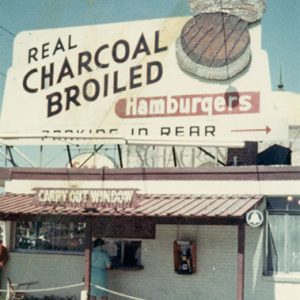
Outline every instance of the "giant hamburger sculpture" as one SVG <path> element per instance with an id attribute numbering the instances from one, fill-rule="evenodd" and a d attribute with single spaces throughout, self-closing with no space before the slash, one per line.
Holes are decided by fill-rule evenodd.
<path id="1" fill-rule="evenodd" d="M 194 16 L 185 24 L 177 41 L 176 46 L 176 53 L 178 64 L 184 70 L 198 77 L 213 80 L 225 80 L 233 77 L 245 69 L 251 61 L 250 36 L 248 28 L 248 24 L 258 21 L 261 17 L 265 8 L 265 0 L 189 0 L 191 9 Z"/>

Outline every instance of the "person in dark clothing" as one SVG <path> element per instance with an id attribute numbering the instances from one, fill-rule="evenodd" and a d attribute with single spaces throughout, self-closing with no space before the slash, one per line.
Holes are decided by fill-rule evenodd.
<path id="1" fill-rule="evenodd" d="M 2 270 L 5 264 L 7 263 L 9 256 L 7 248 L 3 245 L 3 242 L 0 238 L 0 285 L 1 287 L 2 271 Z"/>
<path id="2" fill-rule="evenodd" d="M 7 262 L 9 257 L 7 248 L 3 245 L 3 242 L 0 238 L 0 269 L 2 269 Z"/>

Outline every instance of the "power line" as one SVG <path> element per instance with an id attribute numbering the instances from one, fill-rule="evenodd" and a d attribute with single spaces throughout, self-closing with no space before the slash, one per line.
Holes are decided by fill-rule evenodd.
<path id="1" fill-rule="evenodd" d="M 5 27 L 1 25 L 0 24 L 0 29 L 1 29 L 10 35 L 10 36 L 15 37 L 15 34 L 9 30 Z M 2 72 L 0 70 L 0 75 L 6 78 L 6 75 Z"/>
<path id="2" fill-rule="evenodd" d="M 4 27 L 5 26 L 0 25 L 0 29 L 1 29 L 13 37 L 15 37 L 15 34 L 11 32 L 11 31 Z"/>
<path id="3" fill-rule="evenodd" d="M 15 34 L 6 28 L 4 26 L 0 25 L 0 29 L 1 29 L 10 35 L 14 37 L 17 36 Z"/>

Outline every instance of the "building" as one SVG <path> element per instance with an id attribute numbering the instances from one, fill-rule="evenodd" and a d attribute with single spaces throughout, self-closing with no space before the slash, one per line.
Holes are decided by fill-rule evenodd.
<path id="1" fill-rule="evenodd" d="M 0 215 L 4 225 L 5 241 L 11 247 L 10 259 L 4 274 L 17 282 L 39 281 L 38 289 L 80 284 L 85 272 L 84 239 L 87 224 L 91 224 L 94 237 L 101 236 L 106 238 L 109 245 L 114 240 L 130 255 L 132 250 L 141 247 L 140 265 L 133 259 L 125 261 L 119 257 L 119 265 L 109 271 L 109 289 L 143 299 L 158 297 L 165 299 L 196 299 L 200 296 L 209 299 L 240 299 L 243 290 L 245 299 L 259 298 L 274 299 L 294 299 L 299 293 L 300 286 L 297 282 L 299 266 L 298 237 L 299 191 L 300 169 L 296 167 L 250 167 L 215 167 L 203 169 L 117 169 L 88 170 L 16 169 L 2 170 L 1 177 L 6 180 L 6 194 L 0 198 Z M 41 187 L 46 191 L 64 190 L 75 191 L 78 185 L 84 190 L 138 190 L 136 204 L 130 208 L 123 207 L 99 208 L 70 207 L 55 205 L 49 207 L 36 203 L 36 194 L 32 194 L 32 189 Z M 191 275 L 179 274 L 175 271 L 174 241 L 194 242 L 196 246 L 194 261 L 195 269 Z M 246 224 L 247 212 L 260 210 L 264 216 L 263 225 L 254 222 L 253 228 Z M 79 297 L 82 286 L 51 292 Z M 19 272 L 20 268 L 26 272 Z"/>
<path id="2" fill-rule="evenodd" d="M 52 36 L 51 44 L 56 46 L 54 63 L 48 56 L 37 62 L 38 68 L 33 67 L 34 55 L 29 51 L 42 41 L 47 47 L 49 31 L 24 31 L 15 42 L 14 60 L 8 76 L 1 122 L 1 138 L 9 148 L 20 143 L 19 139 L 42 144 L 93 144 L 103 143 L 118 144 L 118 161 L 104 160 L 86 169 L 78 168 L 90 155 L 77 164 L 69 151 L 69 164 L 67 168 L 0 168 L 0 175 L 5 191 L 0 197 L 0 216 L 4 241 L 10 250 L 10 258 L 1 275 L 19 283 L 30 281 L 39 282 L 28 292 L 42 297 L 51 294 L 85 299 L 90 283 L 91 240 L 97 237 L 104 238 L 114 266 L 109 272 L 110 299 L 125 297 L 137 299 L 258 299 L 295 300 L 300 293 L 299 237 L 300 173 L 297 161 L 299 122 L 295 114 L 296 96 L 277 101 L 276 94 L 281 98 L 289 95 L 285 91 L 271 92 L 267 54 L 261 49 L 261 27 L 259 21 L 265 5 L 260 5 L 250 28 L 242 10 L 237 10 L 234 15 L 227 15 L 232 32 L 237 28 L 243 42 L 237 54 L 229 57 L 226 49 L 235 49 L 236 41 L 228 39 L 232 44 L 227 46 L 223 10 L 213 12 L 214 25 L 208 17 L 191 16 L 113 24 L 68 29 L 60 28 Z M 223 34 L 219 41 L 223 55 L 212 69 L 196 65 L 188 56 L 194 49 L 185 44 L 185 37 L 213 33 L 216 27 Z M 290 98 L 294 101 L 293 114 L 283 112 L 283 107 Z M 195 32 L 187 29 L 189 24 L 203 23 Z M 46 68 L 59 70 L 55 82 Z M 101 44 L 95 43 L 94 32 L 101 33 Z M 120 51 L 121 47 L 134 50 L 132 55 Z M 203 43 L 201 51 L 215 48 Z M 26 122 L 21 122 L 24 113 L 31 116 Z M 105 56 L 100 56 L 106 49 L 114 49 Z M 61 43 L 69 46 L 62 52 Z M 284 120 L 290 116 L 289 128 Z M 129 79 L 122 86 L 121 78 Z M 204 7 L 196 5 L 197 13 Z M 242 60 L 228 64 L 237 57 Z M 215 60 L 208 56 L 211 66 Z M 72 67 L 79 72 L 75 77 Z M 112 38 L 111 32 L 115 32 L 117 37 Z M 105 70 L 110 64 L 111 72 Z"/>

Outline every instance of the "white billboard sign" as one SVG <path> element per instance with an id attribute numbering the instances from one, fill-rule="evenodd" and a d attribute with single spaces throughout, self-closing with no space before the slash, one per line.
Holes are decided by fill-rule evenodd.
<path id="1" fill-rule="evenodd" d="M 185 41 L 182 36 L 191 17 L 172 18 L 69 28 L 30 31 L 19 33 L 14 42 L 13 64 L 8 72 L 1 118 L 0 135 L 9 137 L 52 137 L 43 141 L 47 143 L 78 141 L 78 137 L 86 139 L 82 142 L 90 143 L 93 138 L 119 138 L 123 140 L 158 141 L 162 143 L 171 143 L 175 141 L 234 142 L 282 139 L 287 137 L 287 123 L 273 109 L 270 96 L 271 88 L 267 55 L 261 48 L 261 26 L 257 24 L 249 29 L 249 49 L 245 50 L 247 54 L 247 65 L 236 74 L 232 75 L 231 64 L 221 70 L 223 78 L 212 78 L 219 68 L 214 68 L 212 74 L 207 66 L 201 71 L 195 73 L 189 72 L 189 68 L 196 69 L 198 65 L 185 68 L 181 52 L 186 51 L 185 55 L 190 53 L 182 46 Z M 209 42 L 198 40 L 199 45 Z M 248 53 L 252 57 L 249 62 Z"/>

